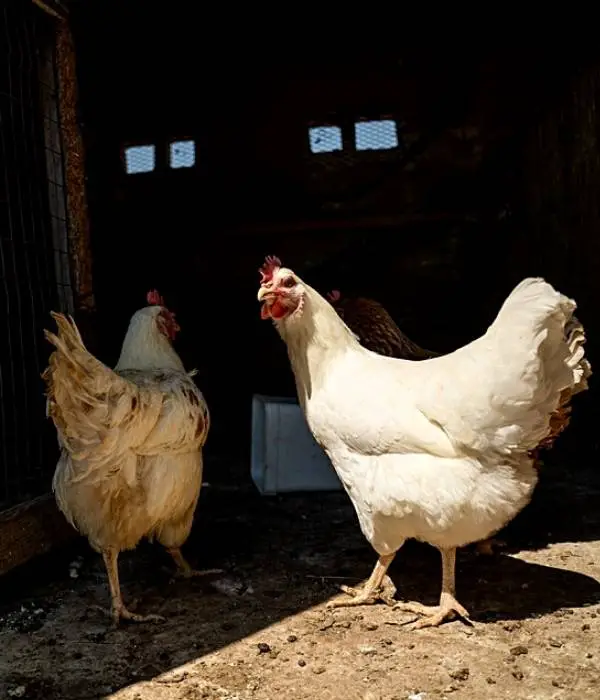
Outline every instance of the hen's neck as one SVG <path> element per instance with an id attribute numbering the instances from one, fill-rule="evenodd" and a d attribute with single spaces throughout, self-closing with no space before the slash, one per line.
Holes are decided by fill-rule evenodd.
<path id="1" fill-rule="evenodd" d="M 158 331 L 154 322 L 148 322 L 146 318 L 139 321 L 132 319 L 123 343 L 120 356 L 116 366 L 115 370 L 135 369 L 140 370 L 172 369 L 181 371 L 185 371 L 183 363 L 167 338 Z"/>
<path id="2" fill-rule="evenodd" d="M 298 316 L 293 315 L 275 324 L 282 338 L 286 343 L 290 360 L 295 377 L 299 399 L 302 405 L 322 383 L 331 362 L 338 358 L 349 350 L 362 350 L 354 335 L 340 318 L 335 310 L 313 289 L 306 285 L 304 305 Z"/>

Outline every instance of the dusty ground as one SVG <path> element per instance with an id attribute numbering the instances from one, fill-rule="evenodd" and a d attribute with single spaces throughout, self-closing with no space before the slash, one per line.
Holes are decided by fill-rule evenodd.
<path id="1" fill-rule="evenodd" d="M 197 530 L 186 551 L 195 565 L 226 568 L 226 575 L 213 585 L 199 581 L 170 583 L 169 563 L 158 548 L 146 546 L 121 561 L 125 600 L 139 599 L 138 610 L 168 615 L 167 623 L 110 629 L 105 618 L 92 606 L 108 602 L 104 573 L 97 557 L 84 546 L 41 562 L 4 580 L 0 589 L 0 698 L 159 700 L 204 698 L 210 700 L 367 700 L 455 698 L 567 698 L 600 698 L 600 491 L 580 476 L 569 481 L 548 472 L 534 502 L 504 535 L 510 545 L 508 553 L 489 558 L 462 551 L 458 563 L 459 600 L 472 611 L 473 628 L 456 621 L 435 630 L 410 631 L 411 616 L 382 606 L 325 611 L 325 604 L 342 580 L 352 583 L 367 577 L 375 559 L 358 529 L 351 507 L 343 494 L 261 499 L 252 493 L 204 490 Z M 433 603 L 439 591 L 440 572 L 437 552 L 414 543 L 399 555 L 391 572 L 401 597 Z M 75 578 L 70 578 L 70 563 L 84 556 Z"/>

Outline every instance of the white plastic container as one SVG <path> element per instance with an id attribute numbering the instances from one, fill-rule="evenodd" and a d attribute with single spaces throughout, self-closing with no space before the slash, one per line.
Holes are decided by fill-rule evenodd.
<path id="1" fill-rule="evenodd" d="M 253 481 L 261 494 L 270 495 L 289 492 L 330 491 L 341 490 L 341 484 L 328 458 L 311 435 L 300 407 L 295 399 L 254 395 L 252 409 L 252 440 L 251 473 Z"/>

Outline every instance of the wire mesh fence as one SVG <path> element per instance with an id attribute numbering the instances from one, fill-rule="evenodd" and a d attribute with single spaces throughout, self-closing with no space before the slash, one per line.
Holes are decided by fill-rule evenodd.
<path id="1" fill-rule="evenodd" d="M 47 363 L 49 348 L 43 337 L 43 328 L 48 326 L 50 309 L 73 312 L 67 243 L 67 222 L 54 49 L 54 22 L 30 1 L 6 0 L 0 10 L 0 52 L 5 59 L 0 66 L 0 511 L 48 491 L 57 454 L 55 430 L 45 416 L 45 402 L 40 375 Z"/>

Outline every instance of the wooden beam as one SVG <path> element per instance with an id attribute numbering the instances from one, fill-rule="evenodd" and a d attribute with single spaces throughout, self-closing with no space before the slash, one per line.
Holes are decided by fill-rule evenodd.
<path id="1" fill-rule="evenodd" d="M 54 18 L 61 19 L 68 16 L 68 9 L 58 0 L 33 0 L 33 3 L 45 12 Z"/>
<path id="2" fill-rule="evenodd" d="M 398 229 L 403 227 L 422 223 L 475 221 L 476 217 L 458 213 L 439 212 L 437 213 L 420 215 L 367 217 L 307 220 L 301 221 L 288 221 L 276 223 L 253 224 L 227 229 L 227 233 L 239 235 L 252 235 L 286 233 L 300 233 L 308 231 L 331 230 L 370 229 L 393 228 Z"/>
<path id="3" fill-rule="evenodd" d="M 0 575 L 4 574 L 10 570 L 27 562 L 36 557 L 49 551 L 59 545 L 64 544 L 75 539 L 77 533 L 68 523 L 57 507 L 54 498 L 50 495 L 45 495 L 0 513 Z"/>
<path id="4" fill-rule="evenodd" d="M 69 22 L 63 20 L 57 23 L 56 53 L 58 81 L 59 109 L 65 168 L 65 174 L 69 228 L 69 252 L 73 277 L 73 287 L 75 311 L 89 313 L 95 311 L 95 303 L 92 286 L 92 259 L 86 186 L 84 148 L 78 117 L 78 91 L 75 48 Z"/>

